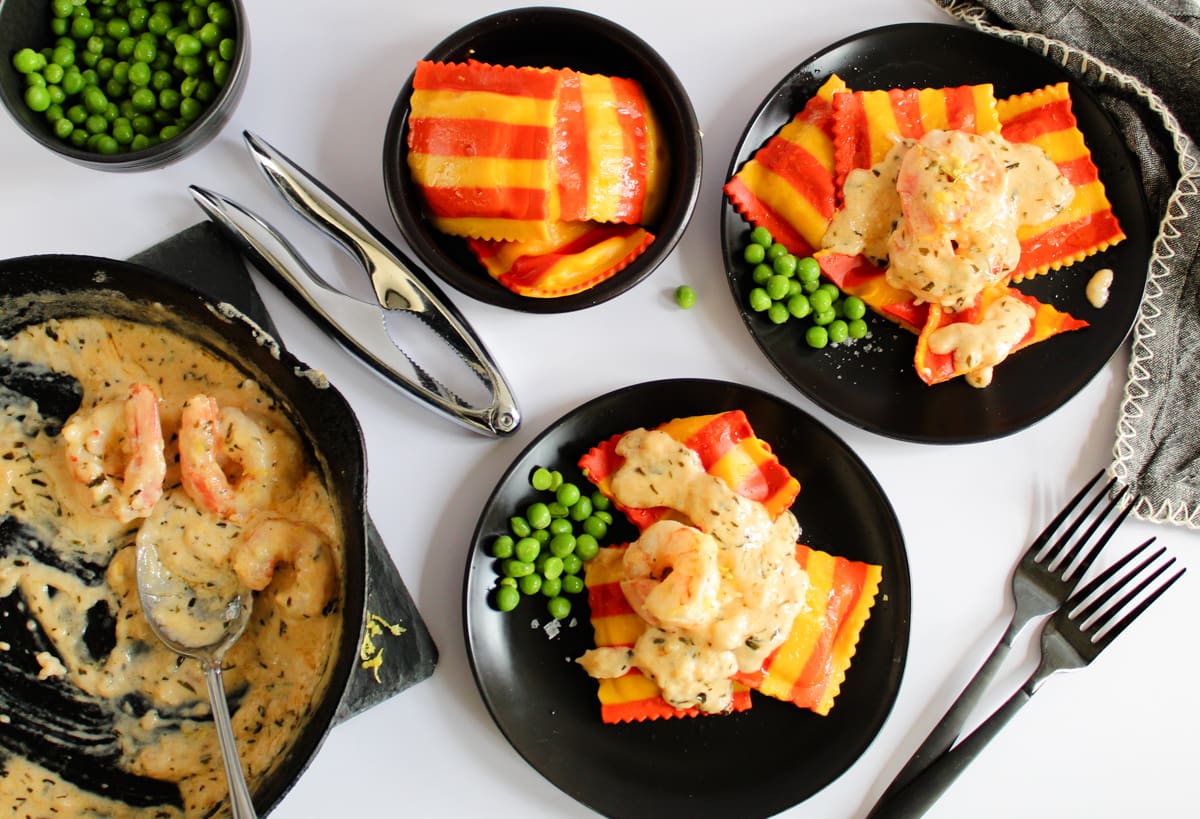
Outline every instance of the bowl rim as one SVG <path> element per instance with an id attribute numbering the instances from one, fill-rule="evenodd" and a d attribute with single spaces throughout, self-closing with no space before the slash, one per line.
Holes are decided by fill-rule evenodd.
<path id="1" fill-rule="evenodd" d="M 702 136 L 694 106 L 680 78 L 655 48 L 634 32 L 607 18 L 588 11 L 550 6 L 530 6 L 491 13 L 459 28 L 430 49 L 421 60 L 450 61 L 466 58 L 481 38 L 494 38 L 513 25 L 583 25 L 608 41 L 621 43 L 627 53 L 646 65 L 666 93 L 669 110 L 658 112 L 663 129 L 678 129 L 683 150 L 672 152 L 671 185 L 651 244 L 644 253 L 612 277 L 582 292 L 558 297 L 542 298 L 519 295 L 493 280 L 482 267 L 468 269 L 446 250 L 445 245 L 462 239 L 447 236 L 443 242 L 427 220 L 408 171 L 405 148 L 413 77 L 411 73 L 398 93 L 388 120 L 383 146 L 384 189 L 392 215 L 407 243 L 423 265 L 452 287 L 486 303 L 523 312 L 554 313 L 574 311 L 607 302 L 644 281 L 671 253 L 691 221 L 699 197 L 703 166 Z"/>
<path id="2" fill-rule="evenodd" d="M 225 0 L 234 10 L 237 27 L 237 48 L 227 80 L 214 98 L 194 121 L 172 139 L 144 149 L 106 155 L 84 150 L 54 136 L 47 127 L 36 125 L 36 115 L 26 115 L 27 108 L 21 95 L 13 96 L 5 83 L 0 83 L 0 97 L 8 114 L 22 131 L 51 152 L 82 166 L 105 171 L 140 171 L 163 167 L 201 148 L 214 138 L 231 116 L 243 93 L 250 59 L 251 46 L 246 8 L 242 0 Z M 0 0 L 0 19 L 6 8 L 16 8 L 18 4 L 12 0 Z M 5 71 L 16 72 L 5 54 Z"/>

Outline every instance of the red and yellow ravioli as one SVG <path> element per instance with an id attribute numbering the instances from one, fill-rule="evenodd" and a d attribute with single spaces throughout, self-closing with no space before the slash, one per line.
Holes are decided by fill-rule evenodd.
<path id="1" fill-rule="evenodd" d="M 758 672 L 735 676 L 732 710 L 751 708 L 750 689 L 826 715 L 833 706 L 876 598 L 882 574 L 881 566 L 849 560 L 796 544 L 796 560 L 808 572 L 807 608 L 794 620 L 788 638 L 766 660 Z M 739 410 L 716 414 L 680 418 L 656 427 L 695 452 L 707 473 L 718 478 L 739 495 L 763 503 L 773 518 L 789 509 L 800 490 L 800 484 L 779 461 L 767 443 L 755 435 L 744 413 Z M 624 546 L 604 548 L 587 566 L 585 577 L 596 647 L 631 648 L 648 625 L 629 603 L 622 589 Z M 677 709 L 664 700 L 656 683 L 635 668 L 617 678 L 597 680 L 603 721 L 618 722 L 700 715 L 698 708 Z M 587 478 L 611 499 L 611 477 L 623 462 L 615 447 L 623 432 L 597 445 L 579 460 Z M 642 509 L 617 506 L 640 531 L 673 512 L 664 508 Z"/>

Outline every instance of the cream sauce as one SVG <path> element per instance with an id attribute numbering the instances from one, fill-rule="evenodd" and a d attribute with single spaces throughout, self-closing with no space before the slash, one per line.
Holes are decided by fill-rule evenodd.
<path id="1" fill-rule="evenodd" d="M 809 579 L 794 555 L 800 526 L 788 510 L 772 521 L 765 507 L 732 491 L 723 481 L 707 473 L 695 452 L 661 431 L 634 430 L 622 436 L 615 449 L 626 460 L 610 479 L 614 498 L 622 505 L 637 508 L 669 507 L 680 520 L 664 520 L 649 527 L 626 551 L 622 587 L 632 607 L 647 619 L 648 626 L 638 640 L 628 663 L 654 679 L 668 702 L 679 708 L 696 707 L 707 713 L 725 712 L 732 704 L 732 675 L 758 670 L 768 655 L 785 640 L 804 604 Z M 587 655 L 581 661 L 590 672 L 623 665 L 613 657 L 591 658 Z"/>
<path id="2" fill-rule="evenodd" d="M 1086 295 L 1089 302 L 1093 307 L 1099 309 L 1107 305 L 1114 274 L 1111 268 L 1101 268 L 1089 280 L 1086 286 Z"/>
<path id="3" fill-rule="evenodd" d="M 956 369 L 965 370 L 968 383 L 975 387 L 986 387 L 991 381 L 994 367 L 1006 358 L 1012 350 L 1028 333 L 1036 314 L 1034 308 L 1014 296 L 1005 295 L 989 305 L 980 321 L 976 323 L 957 322 L 949 324 L 932 332 L 928 341 L 929 349 L 936 354 L 953 353 Z"/>
<path id="4" fill-rule="evenodd" d="M 133 774 L 178 783 L 187 817 L 226 811 L 224 774 L 199 664 L 181 660 L 152 636 L 138 606 L 134 541 L 152 536 L 173 568 L 209 580 L 229 575 L 228 558 L 250 528 L 265 515 L 295 521 L 320 533 L 340 573 L 341 541 L 334 504 L 317 469 L 302 459 L 299 437 L 282 407 L 258 382 L 199 345 L 160 327 L 109 319 L 47 320 L 0 342 L 0 358 L 41 365 L 77 378 L 84 389 L 81 412 L 128 397 L 132 383 L 149 383 L 158 397 L 168 466 L 164 494 L 145 518 L 125 524 L 100 508 L 68 468 L 61 437 L 49 434 L 45 421 L 25 403 L 5 403 L 0 414 L 0 501 L 65 561 L 82 559 L 108 566 L 102 583 L 88 584 L 74 575 L 19 554 L 0 557 L 0 596 L 19 590 L 29 613 L 28 627 L 41 630 L 52 646 L 66 683 L 109 707 L 123 767 Z M 234 727 L 244 768 L 252 784 L 275 766 L 303 726 L 326 684 L 343 622 L 334 589 L 319 613 L 300 615 L 280 604 L 275 593 L 256 594 L 251 625 L 226 657 L 224 677 L 227 691 L 237 694 Z M 183 401 L 202 392 L 253 417 L 278 454 L 272 491 L 261 507 L 244 522 L 221 521 L 199 509 L 181 489 L 175 437 Z M 165 816 L 175 812 L 158 808 L 138 810 L 70 785 L 26 760 L 5 759 L 0 800 L 32 815 Z M 82 641 L 88 609 L 105 601 L 116 620 L 116 645 L 106 657 L 94 659 Z M 150 708 L 138 716 L 118 704 L 131 694 L 144 698 Z M 269 590 L 279 592 L 297 580 L 295 573 L 280 570 Z"/>
<path id="5" fill-rule="evenodd" d="M 901 142 L 872 170 L 856 170 L 847 176 L 843 210 L 836 215 L 822 246 L 844 253 L 864 253 L 877 262 L 887 261 L 887 282 L 919 299 L 954 311 L 970 305 L 983 288 L 1008 276 L 1020 260 L 1019 228 L 1047 221 L 1070 203 L 1075 191 L 1046 154 L 1037 145 L 1010 143 L 995 132 L 980 136 L 960 131 L 934 130 L 913 143 Z M 880 237 L 885 230 L 891 230 L 884 243 Z M 885 183 L 895 178 L 895 190 Z"/>

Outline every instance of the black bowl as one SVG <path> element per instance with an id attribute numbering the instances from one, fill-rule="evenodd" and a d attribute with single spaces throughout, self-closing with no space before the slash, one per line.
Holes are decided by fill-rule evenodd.
<path id="1" fill-rule="evenodd" d="M 426 218 L 421 195 L 410 176 L 406 159 L 411 76 L 401 90 L 392 111 L 385 136 L 383 157 L 385 185 L 390 207 L 403 235 L 424 265 L 460 291 L 484 302 L 527 312 L 550 313 L 577 310 L 605 302 L 633 287 L 657 268 L 673 249 L 690 220 L 699 192 L 702 167 L 701 135 L 695 112 L 681 81 L 657 52 L 632 32 L 602 17 L 568 8 L 531 7 L 493 14 L 473 22 L 446 38 L 426 55 L 427 60 L 449 62 L 473 60 L 497 64 L 565 68 L 638 80 L 659 120 L 671 163 L 667 197 L 656 221 L 646 226 L 656 237 L 643 254 L 616 275 L 580 293 L 552 298 L 535 298 L 516 294 L 492 279 L 470 251 L 464 239 L 442 233 Z"/>
<path id="2" fill-rule="evenodd" d="M 197 118 L 175 136 L 150 147 L 111 154 L 101 154 L 77 147 L 55 135 L 44 114 L 33 111 L 25 103 L 26 78 L 13 67 L 13 55 L 22 48 L 31 47 L 37 50 L 54 44 L 56 37 L 51 28 L 50 4 L 42 0 L 0 0 L 0 99 L 19 127 L 43 146 L 66 159 L 90 168 L 108 171 L 140 171 L 164 166 L 175 161 L 207 144 L 229 120 L 242 95 L 250 60 L 250 42 L 246 11 L 241 0 L 222 0 L 235 14 L 237 51 L 230 63 L 226 82 Z"/>

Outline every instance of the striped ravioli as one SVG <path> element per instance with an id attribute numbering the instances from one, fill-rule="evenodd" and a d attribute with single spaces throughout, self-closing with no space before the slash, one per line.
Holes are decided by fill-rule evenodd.
<path id="1" fill-rule="evenodd" d="M 1031 92 L 1010 97 L 997 103 L 1002 135 L 1011 142 L 1032 143 L 1043 149 L 1076 190 L 1071 204 L 1054 218 L 1038 225 L 1023 227 L 1018 233 L 1022 249 L 1021 261 L 1013 274 L 1013 280 L 1018 281 L 1072 264 L 1122 241 L 1125 236 L 1112 210 L 1096 167 L 1072 111 L 1068 85 L 1060 83 Z"/>
<path id="2" fill-rule="evenodd" d="M 833 100 L 834 113 L 835 173 L 837 187 L 840 192 L 846 176 L 853 169 L 871 167 L 883 159 L 898 137 L 917 139 L 932 130 L 959 130 L 975 134 L 984 134 L 1001 129 L 991 83 L 947 88 L 856 90 L 837 94 Z"/>
<path id="3" fill-rule="evenodd" d="M 763 503 L 772 518 L 789 508 L 800 490 L 800 483 L 780 463 L 768 444 L 755 436 L 747 417 L 740 409 L 723 413 L 679 418 L 656 427 L 696 452 L 707 472 L 721 479 L 734 491 L 746 498 Z M 623 463 L 623 458 L 615 450 L 623 432 L 596 446 L 581 458 L 579 464 L 587 477 L 605 496 L 612 497 L 610 477 Z M 631 509 L 617 505 L 640 531 L 666 514 L 667 509 Z"/>
<path id="4" fill-rule="evenodd" d="M 422 60 L 414 72 L 408 140 L 408 165 L 437 229 L 450 234 L 494 239 L 527 240 L 547 238 L 547 222 L 557 218 L 550 195 L 553 180 L 555 105 L 563 74 L 549 69 L 492 66 L 479 63 L 437 63 Z"/>
<path id="5" fill-rule="evenodd" d="M 421 61 L 414 72 L 408 140 L 408 166 L 437 228 L 452 235 L 496 241 L 546 241 L 552 238 L 552 225 L 560 221 L 638 224 L 654 218 L 670 166 L 662 149 L 660 128 L 638 84 L 631 80 L 558 69 L 490 65 L 474 61 L 452 64 Z"/>
<path id="6" fill-rule="evenodd" d="M 835 94 L 845 89 L 845 83 L 833 74 L 799 113 L 763 146 L 724 186 L 724 193 L 738 212 L 753 225 L 766 227 L 775 239 L 798 256 L 810 255 L 818 248 L 835 210 L 833 115 L 832 101 Z"/>
<path id="7" fill-rule="evenodd" d="M 468 240 L 468 245 L 491 276 L 508 289 L 521 295 L 536 298 L 551 298 L 581 292 L 613 276 L 637 258 L 653 240 L 653 235 L 640 226 L 581 222 L 556 222 L 549 225 L 547 239 L 522 242 L 504 242 L 475 239 Z"/>
<path id="8" fill-rule="evenodd" d="M 821 716 L 827 715 L 833 706 L 854 656 L 860 635 L 873 607 L 882 575 L 881 566 L 845 559 L 797 544 L 797 559 L 808 573 L 810 585 L 807 595 L 808 608 L 796 618 L 786 641 L 766 659 L 761 672 L 738 679 L 762 693 L 813 711 Z"/>
<path id="9" fill-rule="evenodd" d="M 623 547 L 605 547 L 588 563 L 585 576 L 592 628 L 596 647 L 632 647 L 646 627 L 646 623 L 630 607 L 621 588 Z M 651 720 L 663 718 L 700 716 L 702 712 L 697 708 L 679 709 L 666 702 L 653 680 L 634 669 L 621 677 L 597 680 L 602 722 L 611 723 Z M 742 711 L 751 707 L 749 690 L 743 685 L 735 685 L 732 704 L 733 711 Z"/>
<path id="10" fill-rule="evenodd" d="M 768 658 L 760 672 L 735 677 L 734 711 L 750 708 L 749 688 L 825 715 L 832 707 L 875 599 L 882 574 L 882 567 L 837 557 L 797 544 L 796 559 L 808 572 L 811 585 L 807 593 L 807 609 L 794 622 L 788 639 Z M 790 508 L 801 486 L 753 431 L 743 411 L 736 410 L 718 414 L 679 418 L 657 427 L 695 451 L 709 474 L 716 476 L 743 496 L 764 503 L 773 517 Z M 585 580 L 596 647 L 632 647 L 647 625 L 633 610 L 621 590 L 623 546 L 605 548 L 586 566 Z M 655 683 L 635 669 L 616 679 L 597 680 L 603 722 L 610 723 L 698 715 L 699 709 L 676 709 L 663 699 Z M 601 492 L 611 497 L 610 477 L 623 461 L 614 449 L 623 432 L 597 445 L 580 459 L 580 467 Z M 621 509 L 640 531 L 662 517 L 666 509 Z"/>

